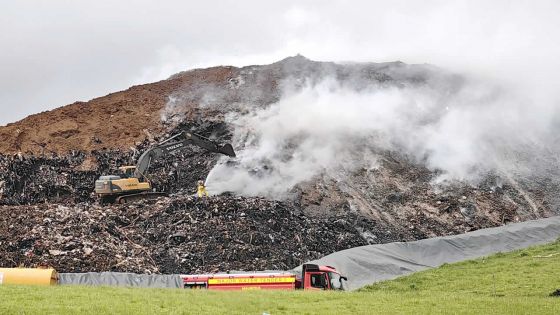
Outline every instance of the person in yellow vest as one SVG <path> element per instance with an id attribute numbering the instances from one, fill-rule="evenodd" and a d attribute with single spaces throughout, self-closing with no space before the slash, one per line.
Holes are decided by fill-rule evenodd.
<path id="1" fill-rule="evenodd" d="M 197 193 L 199 198 L 202 198 L 203 196 L 207 197 L 209 196 L 207 191 L 203 180 L 199 180 L 198 183 Z"/>

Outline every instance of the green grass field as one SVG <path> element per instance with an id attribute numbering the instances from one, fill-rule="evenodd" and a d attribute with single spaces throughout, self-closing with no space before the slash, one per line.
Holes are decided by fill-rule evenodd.
<path id="1" fill-rule="evenodd" d="M 291 314 L 295 313 L 312 314 L 324 313 L 333 314 L 560 314 L 560 297 L 548 296 L 555 290 L 560 288 L 560 241 L 551 244 L 455 264 L 445 265 L 440 268 L 421 272 L 395 280 L 378 283 L 356 292 L 284 292 L 264 291 L 230 292 L 190 291 L 176 289 L 139 289 L 103 287 L 99 288 L 71 286 L 48 287 L 28 286 L 0 286 L 0 314 L 189 314 Z"/>

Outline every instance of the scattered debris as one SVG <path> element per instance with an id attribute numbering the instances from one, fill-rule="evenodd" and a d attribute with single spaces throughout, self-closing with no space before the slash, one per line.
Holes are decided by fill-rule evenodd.
<path id="1" fill-rule="evenodd" d="M 545 255 L 541 255 L 531 256 L 534 258 L 551 258 L 560 254 L 560 253 L 551 253 L 553 254 Z"/>

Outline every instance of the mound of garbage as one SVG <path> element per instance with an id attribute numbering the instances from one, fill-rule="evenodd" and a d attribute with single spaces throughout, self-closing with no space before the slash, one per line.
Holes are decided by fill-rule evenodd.
<path id="1" fill-rule="evenodd" d="M 93 194 L 94 181 L 102 175 L 118 173 L 118 167 L 126 165 L 135 165 L 139 156 L 159 139 L 184 130 L 201 132 L 205 134 L 213 134 L 216 139 L 226 141 L 230 136 L 224 123 L 206 123 L 198 121 L 178 124 L 175 128 L 157 138 L 144 141 L 126 150 L 119 149 L 95 150 L 88 153 L 81 151 L 73 150 L 67 154 L 58 154 L 54 153 L 39 155 L 32 155 L 16 154 L 10 155 L 0 154 L 0 205 L 30 205 L 40 203 L 59 203 L 69 205 L 81 202 L 94 203 L 97 197 Z M 150 168 L 149 178 L 156 190 L 170 193 L 193 191 L 197 180 L 204 179 L 217 160 L 216 156 L 200 148 L 193 146 L 186 150 L 181 151 L 154 161 Z"/>
<path id="2" fill-rule="evenodd" d="M 170 273 L 213 272 L 222 270 L 245 270 L 288 269 L 309 260 L 318 258 L 335 251 L 367 244 L 356 228 L 371 228 L 369 223 L 355 215 L 320 219 L 308 217 L 291 204 L 263 199 L 223 196 L 201 199 L 188 196 L 175 196 L 170 198 L 104 207 L 93 204 L 81 203 L 70 207 L 58 204 L 46 204 L 18 207 L 0 206 L 0 215 L 5 219 L 0 224 L 0 265 L 13 267 L 21 265 L 30 266 L 46 265 L 55 267 L 59 272 L 122 271 L 144 273 Z"/>
<path id="3" fill-rule="evenodd" d="M 83 103 L 77 103 L 39 114 L 0 128 L 0 216 L 0 266 L 51 265 L 61 272 L 116 271 L 151 273 L 190 273 L 235 270 L 286 269 L 333 252 L 361 245 L 413 240 L 459 233 L 558 214 L 560 202 L 560 183 L 553 167 L 547 172 L 518 175 L 502 170 L 486 171 L 476 183 L 455 179 L 442 184 L 438 181 L 441 171 L 427 166 L 424 157 L 412 157 L 397 146 L 383 147 L 383 133 L 370 132 L 338 138 L 338 145 L 352 143 L 344 158 L 352 167 L 319 167 L 317 172 L 286 187 L 284 195 L 236 194 L 224 189 L 208 199 L 193 199 L 197 180 L 205 179 L 217 165 L 241 169 L 249 180 L 248 189 L 255 189 L 272 174 L 289 182 L 303 167 L 287 173 L 275 172 L 274 167 L 307 158 L 311 166 L 324 155 L 318 154 L 310 159 L 294 149 L 308 146 L 319 151 L 333 139 L 331 132 L 308 141 L 313 128 L 305 128 L 282 140 L 272 154 L 243 165 L 239 160 L 225 161 L 203 149 L 191 147 L 153 161 L 148 178 L 155 190 L 167 193 L 169 197 L 123 205 L 99 205 L 93 191 L 95 180 L 101 175 L 115 174 L 118 166 L 135 165 L 141 153 L 158 142 L 182 131 L 194 132 L 222 143 L 230 142 L 241 152 L 258 141 L 253 129 L 241 124 L 252 117 L 266 118 L 271 104 L 278 106 L 284 89 L 300 90 L 329 78 L 352 91 L 398 90 L 404 87 L 422 88 L 435 81 L 442 84 L 442 95 L 452 94 L 461 82 L 461 78 L 426 65 L 407 65 L 399 62 L 378 64 L 342 64 L 315 62 L 298 55 L 270 65 L 200 69 L 179 73 L 163 81 L 135 87 Z M 508 152 L 518 160 L 531 161 L 531 156 Z M 405 110 L 402 115 L 415 116 Z M 446 104 L 443 97 L 437 104 Z M 246 132 L 235 133 L 246 127 Z"/>
<path id="4" fill-rule="evenodd" d="M 123 205 L 99 205 L 92 194 L 93 181 L 101 174 L 114 171 L 115 166 L 134 162 L 137 152 L 106 151 L 95 153 L 95 163 L 86 168 L 87 156 L 78 152 L 69 155 L 52 157 L 2 156 L 0 160 L 2 187 L 0 234 L 0 266 L 52 266 L 63 272 L 114 271 L 149 273 L 192 273 L 237 270 L 290 269 L 302 263 L 337 251 L 362 245 L 414 240 L 437 236 L 456 234 L 549 214 L 545 208 L 534 214 L 518 188 L 506 184 L 498 187 L 490 180 L 476 187 L 465 184 L 435 191 L 431 188 L 429 172 L 421 167 L 405 164 L 405 160 L 385 164 L 377 178 L 390 177 L 393 181 L 359 184 L 360 176 L 355 174 L 351 183 L 355 191 L 340 191 L 336 183 L 321 178 L 314 184 L 300 185 L 294 189 L 294 198 L 282 201 L 225 194 L 202 199 L 193 197 L 196 180 L 205 176 L 212 167 L 216 157 L 194 148 L 178 156 L 169 156 L 154 163 L 153 178 L 156 189 L 170 193 L 169 197 Z M 404 178 L 414 178 L 415 185 L 406 190 L 396 190 L 391 184 Z M 354 200 L 371 201 L 356 208 Z"/>

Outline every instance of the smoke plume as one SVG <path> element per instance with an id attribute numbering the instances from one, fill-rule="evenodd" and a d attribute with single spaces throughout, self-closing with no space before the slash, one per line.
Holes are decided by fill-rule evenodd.
<path id="1" fill-rule="evenodd" d="M 330 76 L 314 83 L 309 81 L 298 87 L 285 82 L 280 100 L 265 108 L 257 107 L 249 114 L 230 114 L 229 121 L 236 126 L 233 141 L 239 158 L 233 163 L 222 160 L 210 173 L 207 180 L 212 193 L 231 192 L 246 195 L 261 195 L 280 199 L 285 197 L 294 186 L 324 173 L 342 181 L 345 174 L 364 169 L 374 169 L 383 152 L 396 152 L 439 173 L 438 183 L 457 180 L 476 183 L 490 173 L 516 177 L 540 176 L 549 177 L 556 172 L 560 150 L 558 134 L 560 128 L 557 104 L 551 99 L 520 93 L 508 86 L 487 80 L 447 76 L 433 78 L 426 84 L 386 85 L 349 85 Z"/>

